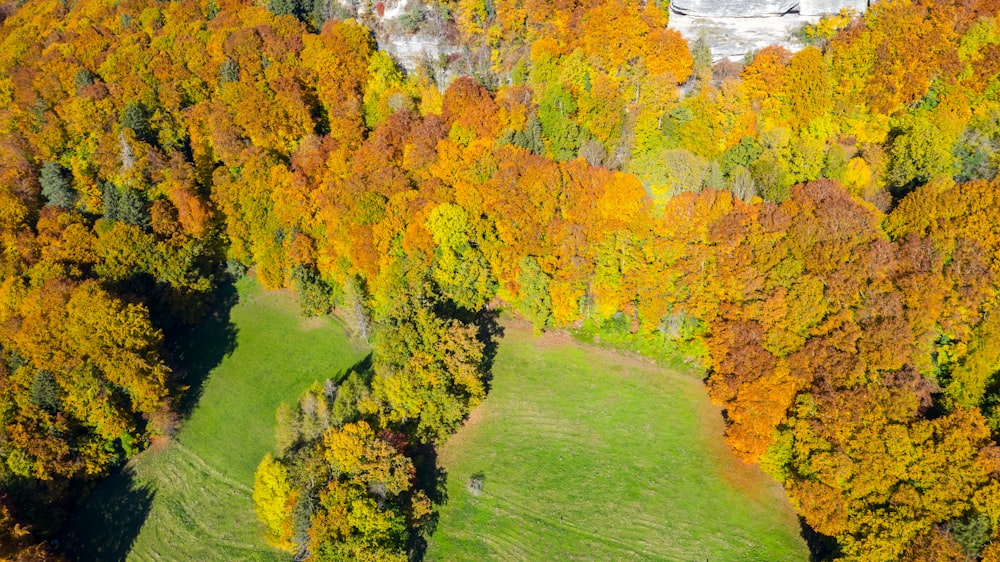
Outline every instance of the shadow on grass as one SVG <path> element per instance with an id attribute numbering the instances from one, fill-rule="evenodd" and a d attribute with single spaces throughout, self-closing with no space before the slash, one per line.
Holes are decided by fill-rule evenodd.
<path id="1" fill-rule="evenodd" d="M 134 472 L 127 466 L 118 473 L 100 483 L 85 503 L 74 515 L 63 538 L 64 551 L 69 559 L 80 562 L 116 562 L 125 560 L 149 513 L 155 493 L 152 489 L 136 483 Z"/>
<path id="2" fill-rule="evenodd" d="M 81 503 L 65 528 L 62 538 L 64 550 L 70 560 L 110 562 L 124 561 L 148 516 L 155 491 L 136 483 L 134 471 L 127 465 L 117 473 L 98 484 Z M 193 326 L 170 330 L 165 355 L 174 374 L 172 395 L 179 396 L 175 409 L 182 419 L 187 419 L 198 403 L 210 372 L 235 350 L 237 342 L 237 328 L 230 320 L 230 312 L 238 301 L 238 294 L 234 284 L 226 283 L 216 292 L 214 305 L 201 321 Z"/>
<path id="3" fill-rule="evenodd" d="M 423 491 L 437 508 L 448 503 L 447 483 L 448 475 L 444 467 L 440 465 L 437 451 L 434 444 L 420 444 L 414 452 L 414 461 L 416 472 L 416 489 Z M 500 342 L 504 335 L 504 328 L 499 322 L 500 310 L 483 309 L 474 316 L 474 323 L 478 329 L 477 337 L 484 346 L 482 367 L 484 384 L 488 394 L 491 385 L 493 364 L 499 348 Z M 409 557 L 411 561 L 423 561 L 429 546 L 429 540 L 437 529 L 439 514 L 436 508 L 428 522 L 419 532 L 411 534 L 408 544 Z M 481 472 L 474 475 L 469 485 L 478 496 L 485 481 L 485 476 Z"/>
<path id="4" fill-rule="evenodd" d="M 416 472 L 416 489 L 423 491 L 428 497 L 436 508 L 448 502 L 447 483 L 447 471 L 439 464 L 437 450 L 432 444 L 423 444 L 418 446 L 414 456 L 414 461 Z M 423 560 L 429 545 L 429 540 L 437 528 L 439 515 L 436 509 L 425 526 L 418 533 L 411 533 L 407 547 L 411 561 L 419 561 Z"/>
<path id="5" fill-rule="evenodd" d="M 810 527 L 800 515 L 799 520 L 802 539 L 804 539 L 810 552 L 810 562 L 825 562 L 834 559 L 839 554 L 835 538 L 821 534 Z"/>
<path id="6" fill-rule="evenodd" d="M 504 335 L 504 328 L 499 322 L 501 310 L 484 308 L 476 315 L 475 324 L 478 329 L 477 337 L 484 346 L 483 353 L 483 368 L 484 375 L 483 380 L 486 392 L 489 393 L 491 386 L 493 365 L 502 339 Z"/>
<path id="7" fill-rule="evenodd" d="M 234 352 L 237 344 L 237 328 L 230 320 L 231 309 L 236 305 L 239 299 L 237 291 L 234 285 L 227 283 L 218 290 L 215 305 L 201 322 L 174 335 L 173 341 L 168 350 L 172 369 L 179 375 L 174 381 L 174 385 L 178 386 L 180 391 L 172 394 L 180 397 L 176 407 L 177 412 L 183 420 L 188 418 L 200 400 L 206 380 L 213 369 Z"/>
<path id="8" fill-rule="evenodd" d="M 373 353 L 369 351 L 364 358 L 360 360 L 345 371 L 342 379 L 345 379 L 354 373 L 355 373 L 364 378 L 366 383 L 370 386 L 370 380 L 373 364 Z"/>

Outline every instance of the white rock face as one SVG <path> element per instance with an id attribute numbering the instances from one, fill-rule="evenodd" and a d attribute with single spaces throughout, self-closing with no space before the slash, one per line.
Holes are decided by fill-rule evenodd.
<path id="1" fill-rule="evenodd" d="M 814 17 L 818 17 L 829 14 L 834 14 L 845 8 L 852 10 L 858 14 L 862 13 L 869 7 L 869 0 L 800 0 L 799 5 L 799 12 L 801 16 Z"/>
<path id="2" fill-rule="evenodd" d="M 414 33 L 401 32 L 398 23 L 406 14 L 410 3 L 418 0 L 335 0 L 348 12 L 353 13 L 361 20 L 374 25 L 379 49 L 388 52 L 407 72 L 414 72 L 422 63 L 429 62 L 432 67 L 440 66 L 440 61 L 457 55 L 462 52 L 460 47 L 449 43 L 433 32 L 433 24 Z M 417 7 L 430 17 L 431 11 L 424 3 L 416 3 Z M 377 15 L 381 4 L 382 16 Z"/>
<path id="3" fill-rule="evenodd" d="M 721 17 L 708 18 L 671 14 L 669 27 L 676 29 L 692 46 L 702 36 L 710 47 L 714 62 L 727 58 L 734 60 L 742 60 L 747 53 L 760 50 L 768 45 L 780 45 L 792 51 L 801 50 L 804 46 L 794 35 L 804 24 L 814 22 L 818 18 L 804 18 L 797 15 L 791 15 L 780 17 Z"/>
<path id="4" fill-rule="evenodd" d="M 724 17 L 756 17 L 779 16 L 793 10 L 798 6 L 799 2 L 795 0 L 733 0 L 729 1 L 709 0 L 673 0 L 670 8 L 676 13 L 694 17 L 707 17 L 711 18 Z"/>
<path id="5" fill-rule="evenodd" d="M 712 50 L 713 60 L 717 61 L 724 58 L 741 59 L 748 53 L 772 45 L 780 45 L 792 51 L 798 51 L 805 46 L 797 39 L 796 34 L 804 25 L 815 23 L 824 15 L 835 14 L 846 8 L 862 14 L 869 6 L 869 0 L 799 0 L 791 1 L 769 0 L 676 0 L 671 3 L 670 27 L 676 29 L 692 44 L 703 36 Z"/>
<path id="6" fill-rule="evenodd" d="M 384 40 L 380 39 L 378 43 L 379 49 L 384 50 L 392 56 L 409 72 L 413 72 L 424 61 L 429 61 L 434 65 L 443 57 L 448 57 L 460 53 L 461 49 L 456 46 L 447 44 L 438 37 L 422 33 L 420 34 L 402 36 L 398 35 L 391 35 Z"/>
<path id="7" fill-rule="evenodd" d="M 781 45 L 793 52 L 805 47 L 795 35 L 804 25 L 814 23 L 825 15 L 838 13 L 844 7 L 861 14 L 867 9 L 871 0 L 672 0 L 669 27 L 676 29 L 692 44 L 702 36 L 707 41 L 715 61 L 725 58 L 740 60 L 747 54 L 770 45 Z M 433 63 L 459 56 L 462 52 L 461 48 L 444 40 L 431 29 L 422 29 L 415 34 L 401 33 L 395 25 L 405 14 L 410 3 L 418 0 L 368 0 L 334 0 L 349 11 L 357 13 L 358 17 L 375 21 L 380 49 L 386 50 L 410 72 L 426 61 Z M 367 13 L 365 8 L 375 12 L 380 3 L 383 15 L 379 18 L 376 13 Z M 431 14 L 427 6 L 423 6 L 424 13 Z"/>

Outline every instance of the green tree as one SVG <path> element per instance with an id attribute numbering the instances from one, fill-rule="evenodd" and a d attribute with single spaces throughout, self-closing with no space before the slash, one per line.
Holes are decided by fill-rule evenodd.
<path id="1" fill-rule="evenodd" d="M 120 123 L 123 128 L 132 130 L 136 139 L 149 143 L 152 139 L 152 132 L 150 128 L 146 111 L 140 103 L 134 101 L 127 103 L 121 114 Z"/>
<path id="2" fill-rule="evenodd" d="M 527 150 L 537 155 L 543 155 L 545 148 L 543 138 L 543 131 L 542 126 L 537 114 L 533 112 L 528 116 L 523 129 L 516 132 L 513 136 L 511 141 L 514 145 Z"/>
<path id="3" fill-rule="evenodd" d="M 56 162 L 48 161 L 42 165 L 40 177 L 41 193 L 46 199 L 49 205 L 55 206 L 64 209 L 69 209 L 74 206 L 76 199 L 76 193 L 70 186 L 68 180 L 64 177 L 62 168 Z"/>
<path id="4" fill-rule="evenodd" d="M 551 318 L 551 298 L 549 290 L 550 278 L 541 268 L 536 259 L 530 255 L 520 259 L 520 273 L 518 277 L 519 288 L 516 309 L 530 321 L 536 333 L 540 333 L 548 324 Z"/>
<path id="5" fill-rule="evenodd" d="M 952 177 L 961 172 L 952 150 L 953 142 L 936 126 L 924 117 L 915 117 L 906 120 L 897 130 L 891 144 L 888 177 L 890 185 L 897 189 L 908 189 L 927 182 L 936 177 Z"/>
<path id="6" fill-rule="evenodd" d="M 267 9 L 276 15 L 292 15 L 298 17 L 302 15 L 302 8 L 300 0 L 267 0 Z"/>
<path id="7" fill-rule="evenodd" d="M 151 219 L 143 193 L 135 189 L 127 188 L 122 190 L 120 196 L 117 201 L 117 216 L 120 221 L 140 228 L 147 232 L 151 225 Z"/>
<path id="8" fill-rule="evenodd" d="M 431 212 L 426 224 L 438 246 L 433 276 L 447 297 L 460 306 L 476 312 L 483 307 L 495 291 L 495 285 L 488 262 L 480 250 L 471 245 L 467 212 L 462 207 L 447 203 L 438 206 Z"/>
<path id="9" fill-rule="evenodd" d="M 74 85 L 77 92 L 94 83 L 94 76 L 87 68 L 80 68 L 74 76 Z"/>
<path id="10" fill-rule="evenodd" d="M 234 83 L 239 81 L 239 66 L 237 62 L 227 57 L 221 64 L 219 70 L 219 84 Z"/>
<path id="11" fill-rule="evenodd" d="M 545 91 L 544 95 L 539 105 L 538 116 L 542 131 L 548 145 L 549 154 L 555 159 L 560 161 L 572 159 L 576 156 L 582 140 L 580 129 L 572 118 L 577 109 L 577 103 L 570 91 L 561 85 L 552 83 Z"/>
<path id="12" fill-rule="evenodd" d="M 333 289 L 324 281 L 320 277 L 317 271 L 310 267 L 294 266 L 292 270 L 291 277 L 302 315 L 309 317 L 321 316 L 329 313 L 332 305 Z"/>
<path id="13" fill-rule="evenodd" d="M 257 516 L 266 529 L 266 537 L 268 542 L 277 548 L 290 551 L 292 549 L 290 515 L 289 503 L 293 503 L 293 491 L 289 482 L 287 472 L 283 465 L 268 453 L 260 464 L 255 474 L 253 490 L 253 497 Z"/>

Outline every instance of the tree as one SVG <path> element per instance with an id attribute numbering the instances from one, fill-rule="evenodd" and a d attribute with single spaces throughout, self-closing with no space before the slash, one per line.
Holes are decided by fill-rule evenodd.
<path id="1" fill-rule="evenodd" d="M 415 473 L 412 462 L 391 440 L 393 436 L 387 432 L 377 435 L 367 422 L 361 421 L 331 429 L 324 435 L 322 443 L 323 456 L 333 469 L 335 476 L 319 494 L 319 508 L 313 517 L 308 550 L 315 559 L 344 558 L 368 560 L 404 561 L 408 519 L 407 515 L 414 501 L 421 504 L 427 497 L 411 489 Z"/>
<path id="2" fill-rule="evenodd" d="M 576 101 L 569 91 L 560 85 L 553 83 L 546 91 L 539 105 L 538 116 L 544 138 L 547 142 L 548 152 L 555 160 L 565 160 L 575 157 L 580 146 L 584 140 L 578 127 L 572 118 L 577 109 Z"/>
<path id="3" fill-rule="evenodd" d="M 549 323 L 551 312 L 551 298 L 549 290 L 550 277 L 541 269 L 535 257 L 527 256 L 520 261 L 520 274 L 518 278 L 519 287 L 517 309 L 531 321 L 534 331 L 539 334 Z"/>
<path id="4" fill-rule="evenodd" d="M 239 66 L 237 62 L 228 58 L 221 63 L 219 70 L 219 81 L 220 85 L 223 84 L 239 82 Z"/>
<path id="5" fill-rule="evenodd" d="M 117 208 L 113 213 L 121 222 L 138 227 L 144 230 L 148 230 L 151 225 L 151 219 L 147 208 L 147 204 L 142 194 L 138 190 L 127 188 L 122 190 L 117 202 Z"/>
<path id="6" fill-rule="evenodd" d="M 122 127 L 132 131 L 136 139 L 149 143 L 153 142 L 152 131 L 150 128 L 147 113 L 145 109 L 140 103 L 134 101 L 128 103 L 122 111 L 120 121 Z"/>
<path id="7" fill-rule="evenodd" d="M 333 289 L 321 279 L 316 271 L 311 268 L 296 265 L 292 270 L 292 280 L 302 314 L 308 317 L 325 315 L 329 313 L 332 305 Z"/>
<path id="8" fill-rule="evenodd" d="M 301 4 L 299 0 L 267 0 L 267 9 L 277 16 L 286 15 L 290 15 L 298 17 L 302 14 Z"/>
<path id="9" fill-rule="evenodd" d="M 429 215 L 426 225 L 439 249 L 436 253 L 436 268 L 432 275 L 445 294 L 458 305 L 476 312 L 485 305 L 495 290 L 489 265 L 481 251 L 470 243 L 468 217 L 466 211 L 457 205 L 443 204 L 434 208 Z"/>
<path id="10" fill-rule="evenodd" d="M 958 173 L 957 163 L 951 149 L 954 143 L 949 139 L 936 127 L 926 119 L 916 118 L 902 125 L 892 142 L 890 153 L 890 165 L 888 175 L 890 184 L 897 189 L 907 189 L 927 182 L 936 177 L 951 177 Z"/>
<path id="11" fill-rule="evenodd" d="M 45 197 L 49 204 L 64 209 L 70 209 L 74 207 L 76 199 L 76 194 L 63 175 L 61 167 L 55 162 L 48 161 L 44 163 L 42 167 L 39 181 L 41 186 L 41 194 Z"/>
<path id="12" fill-rule="evenodd" d="M 431 309 L 402 301 L 377 322 L 373 337 L 374 361 L 373 396 L 382 402 L 382 415 L 396 423 L 414 419 L 416 435 L 425 442 L 440 442 L 456 430 L 463 419 L 485 396 L 483 377 L 483 345 L 477 338 L 477 327 L 452 319 L 441 318 Z"/>
<path id="13" fill-rule="evenodd" d="M 282 550 L 291 551 L 293 547 L 291 540 L 291 533 L 290 508 L 295 502 L 294 493 L 288 481 L 286 469 L 268 453 L 258 467 L 254 477 L 253 496 L 257 516 L 266 528 L 266 536 L 269 544 Z"/>

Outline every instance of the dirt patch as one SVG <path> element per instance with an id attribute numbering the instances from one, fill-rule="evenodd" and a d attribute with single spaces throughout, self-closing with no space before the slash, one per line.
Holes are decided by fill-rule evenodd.
<path id="1" fill-rule="evenodd" d="M 150 438 L 150 444 L 148 450 L 155 453 L 159 453 L 163 451 L 168 447 L 171 442 L 171 438 L 165 435 L 157 435 Z"/>
<path id="2" fill-rule="evenodd" d="M 534 338 L 536 345 L 543 348 L 554 348 L 563 347 L 569 345 L 577 345 L 578 343 L 569 333 L 564 330 L 548 331 Z"/>

